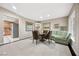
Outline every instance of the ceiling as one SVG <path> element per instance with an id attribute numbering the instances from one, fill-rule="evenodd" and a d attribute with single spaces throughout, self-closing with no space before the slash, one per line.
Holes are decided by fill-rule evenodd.
<path id="1" fill-rule="evenodd" d="M 20 15 L 26 18 L 27 18 L 37 21 L 41 21 L 49 19 L 57 18 L 61 17 L 68 16 L 69 13 L 71 9 L 73 4 L 71 3 L 4 3 L 0 4 L 0 6 L 1 6 L 7 9 Z"/>

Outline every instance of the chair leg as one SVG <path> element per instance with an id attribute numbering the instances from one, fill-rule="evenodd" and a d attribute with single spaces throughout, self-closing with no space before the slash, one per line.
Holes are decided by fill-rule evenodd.
<path id="1" fill-rule="evenodd" d="M 34 44 L 34 40 L 33 38 L 33 42 Z"/>
<path id="2" fill-rule="evenodd" d="M 36 46 L 37 44 L 37 39 L 36 41 Z"/>
<path id="3" fill-rule="evenodd" d="M 48 43 L 50 44 L 50 39 L 48 39 Z"/>

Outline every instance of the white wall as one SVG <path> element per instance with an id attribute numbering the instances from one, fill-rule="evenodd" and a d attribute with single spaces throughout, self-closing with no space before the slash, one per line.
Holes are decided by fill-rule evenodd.
<path id="1" fill-rule="evenodd" d="M 0 8 L 0 16 L 1 14 L 2 18 L 0 18 L 0 42 L 3 42 L 3 38 L 2 40 L 3 36 L 3 29 L 2 31 L 3 27 L 3 23 L 1 23 L 5 20 L 12 21 L 13 22 L 17 20 L 21 20 L 19 21 L 20 27 L 19 25 L 20 29 L 19 27 L 20 30 L 19 32 L 20 34 L 19 33 L 20 38 L 19 36 L 20 39 L 30 36 L 32 34 L 29 32 L 25 31 L 25 22 L 24 24 L 25 21 L 30 22 L 35 22 L 29 19 L 25 18 L 24 18 L 8 10 L 1 7 Z M 10 18 L 8 18 L 4 16 L 12 17 Z M 13 18 L 13 19 L 12 20 L 12 18 Z M 22 20 L 23 20 L 23 21 L 22 22 Z"/>
<path id="2" fill-rule="evenodd" d="M 67 26 L 68 28 L 68 17 L 62 17 L 54 19 L 53 19 L 46 21 L 40 22 L 43 23 L 49 23 L 50 25 L 50 30 L 59 30 L 61 29 L 56 29 L 54 28 L 54 24 L 59 24 L 59 26 Z"/>
<path id="3" fill-rule="evenodd" d="M 54 28 L 54 24 L 59 24 L 59 26 L 67 26 L 68 28 L 68 18 L 66 17 L 61 17 L 63 18 L 59 18 L 52 20 L 51 25 L 52 23 L 51 29 L 54 30 L 56 30 Z M 58 30 L 60 30 L 59 28 Z"/>
<path id="4" fill-rule="evenodd" d="M 4 43 L 3 42 L 3 21 L 1 19 L 1 14 L 0 17 L 0 44 Z"/>
<path id="5" fill-rule="evenodd" d="M 19 20 L 19 38 L 22 39 L 29 37 L 32 37 L 32 31 L 26 31 L 26 26 L 25 28 L 26 24 L 26 21 L 24 20 Z"/>
<path id="6" fill-rule="evenodd" d="M 73 47 L 77 55 L 79 56 L 79 4 L 75 4 L 76 14 L 76 19 L 75 17 L 76 23 L 75 27 L 76 29 L 76 39 L 75 44 L 71 47 Z"/>
<path id="7" fill-rule="evenodd" d="M 69 19 L 69 30 L 68 30 L 70 34 L 71 32 L 72 36 L 72 47 L 76 54 L 77 55 L 79 55 L 79 4 L 74 4 L 73 9 L 72 7 L 69 17 L 68 21 Z"/>
<path id="8" fill-rule="evenodd" d="M 0 8 L 0 13 L 1 17 L 0 21 L 2 20 L 2 22 L 6 21 L 15 22 L 17 21 L 19 17 L 16 15 L 1 7 Z M 2 25 L 2 27 L 0 29 L 3 29 L 3 30 L 2 32 L 1 30 L 2 34 L 2 38 L 3 42 L 1 43 L 8 43 L 13 41 L 15 40 L 11 37 L 14 35 L 6 36 L 4 36 L 3 32 L 4 34 L 4 30 L 3 27 L 4 29 L 4 23 L 1 24 L 1 22 L 0 23 L 1 25 L 0 26 Z M 0 36 L 1 36 L 1 35 L 0 34 Z M 18 38 L 19 38 L 19 37 L 18 36 Z"/>
<path id="9" fill-rule="evenodd" d="M 72 41 L 75 42 L 75 25 L 74 27 L 75 23 L 75 11 L 73 11 L 69 17 L 68 20 L 69 24 L 68 25 L 68 32 L 72 34 L 71 37 Z"/>

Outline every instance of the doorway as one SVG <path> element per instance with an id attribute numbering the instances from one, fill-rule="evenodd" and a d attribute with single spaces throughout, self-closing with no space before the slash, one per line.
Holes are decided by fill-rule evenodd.
<path id="1" fill-rule="evenodd" d="M 18 23 L 8 21 L 4 21 L 4 43 L 7 43 L 12 42 L 18 40 L 19 34 L 19 28 Z"/>

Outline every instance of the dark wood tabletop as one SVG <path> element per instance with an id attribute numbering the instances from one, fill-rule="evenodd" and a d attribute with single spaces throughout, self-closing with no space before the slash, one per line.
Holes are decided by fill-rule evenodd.
<path id="1" fill-rule="evenodd" d="M 45 41 L 44 36 L 45 36 L 44 32 L 43 34 L 39 34 L 41 37 L 40 41 L 43 42 Z"/>

